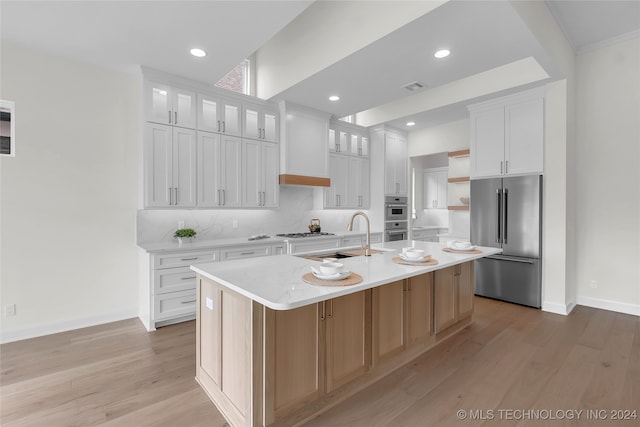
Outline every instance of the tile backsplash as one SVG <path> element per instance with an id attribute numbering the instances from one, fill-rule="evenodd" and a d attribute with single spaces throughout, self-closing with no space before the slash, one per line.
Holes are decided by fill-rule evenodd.
<path id="1" fill-rule="evenodd" d="M 309 187 L 284 186 L 280 188 L 280 207 L 273 209 L 220 209 L 202 210 L 196 209 L 186 210 L 138 210 L 137 215 L 137 243 L 172 241 L 174 232 L 178 227 L 178 221 L 184 221 L 185 227 L 196 229 L 199 239 L 206 240 L 241 237 L 264 233 L 269 234 L 309 231 L 307 227 L 312 218 L 320 218 L 323 231 L 333 231 L 346 230 L 348 222 L 355 210 L 332 210 L 316 209 L 322 190 Z M 365 231 L 364 221 L 359 219 L 354 226 L 355 230 Z M 233 229 L 235 219 L 239 227 Z M 372 226 L 372 231 L 376 228 Z"/>

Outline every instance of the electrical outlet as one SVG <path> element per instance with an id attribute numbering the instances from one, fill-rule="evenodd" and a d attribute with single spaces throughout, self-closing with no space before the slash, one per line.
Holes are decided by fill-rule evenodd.
<path id="1" fill-rule="evenodd" d="M 185 228 L 185 222 L 183 220 L 179 220 L 181 221 L 178 221 L 178 229 L 182 229 Z"/>
<path id="2" fill-rule="evenodd" d="M 9 304 L 4 306 L 4 315 L 5 317 L 14 316 L 16 315 L 16 305 L 14 304 Z"/>
<path id="3" fill-rule="evenodd" d="M 239 223 L 237 219 L 233 219 L 232 224 L 233 229 L 237 229 L 239 225 Z"/>
<path id="4" fill-rule="evenodd" d="M 596 280 L 591 280 L 590 287 L 593 289 L 597 289 L 598 287 L 598 281 Z"/>

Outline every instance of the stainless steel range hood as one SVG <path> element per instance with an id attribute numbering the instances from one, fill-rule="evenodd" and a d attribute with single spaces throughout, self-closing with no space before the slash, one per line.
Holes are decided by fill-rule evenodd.
<path id="1" fill-rule="evenodd" d="M 280 133 L 281 137 L 280 148 L 280 167 L 279 184 L 284 185 L 296 185 L 320 187 L 329 187 L 331 183 L 328 171 L 328 141 L 330 114 L 309 108 L 281 101 L 279 105 L 280 109 Z"/>

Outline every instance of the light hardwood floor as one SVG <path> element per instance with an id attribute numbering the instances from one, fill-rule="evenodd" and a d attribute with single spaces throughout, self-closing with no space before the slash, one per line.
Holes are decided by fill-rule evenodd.
<path id="1" fill-rule="evenodd" d="M 640 426 L 640 317 L 621 314 L 579 306 L 567 317 L 482 298 L 476 298 L 474 324 L 429 352 L 309 422 L 304 426 L 475 426 L 479 425 L 542 426 L 566 425 L 593 426 Z M 0 346 L 1 385 L 0 390 L 0 425 L 5 426 L 225 426 L 225 421 L 195 382 L 195 323 L 191 322 L 165 327 L 148 334 L 137 319 L 113 323 Z M 565 416 L 581 410 L 580 419 L 527 421 L 524 416 Z M 636 420 L 614 421 L 612 410 L 636 410 L 638 416 Z M 587 409 L 603 410 L 596 416 L 587 417 Z M 461 421 L 456 414 L 462 409 L 468 418 Z"/>

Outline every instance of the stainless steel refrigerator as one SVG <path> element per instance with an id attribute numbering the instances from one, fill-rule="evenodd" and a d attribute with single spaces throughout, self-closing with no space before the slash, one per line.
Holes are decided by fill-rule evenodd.
<path id="1" fill-rule="evenodd" d="M 471 181 L 470 205 L 471 227 L 471 242 L 477 245 L 503 248 L 503 254 L 483 258 L 475 262 L 475 294 L 501 300 L 539 308 L 541 303 L 542 191 L 542 176 L 521 176 L 517 177 L 478 179 Z"/>

